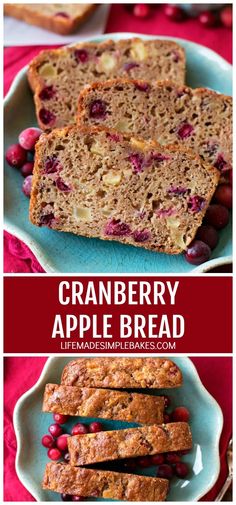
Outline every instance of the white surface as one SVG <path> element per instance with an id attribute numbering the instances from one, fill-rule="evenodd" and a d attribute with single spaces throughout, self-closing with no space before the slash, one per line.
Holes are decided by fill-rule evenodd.
<path id="1" fill-rule="evenodd" d="M 105 28 L 110 7 L 110 4 L 102 5 L 78 28 L 77 33 L 69 35 L 63 36 L 38 27 L 31 25 L 8 16 L 4 16 L 4 46 L 13 46 L 36 45 L 45 44 L 43 45 L 63 44 L 76 42 L 80 42 L 81 40 L 96 36 L 104 33 Z"/>

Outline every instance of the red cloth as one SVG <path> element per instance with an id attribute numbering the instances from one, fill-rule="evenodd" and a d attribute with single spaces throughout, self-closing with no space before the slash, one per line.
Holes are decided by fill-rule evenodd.
<path id="1" fill-rule="evenodd" d="M 5 446 L 4 471 L 4 501 L 35 501 L 32 497 L 19 481 L 16 474 L 15 468 L 16 442 L 12 422 L 13 411 L 17 400 L 20 396 L 34 385 L 38 378 L 45 362 L 47 358 L 17 357 L 5 358 L 4 403 L 4 442 Z M 191 359 L 197 368 L 201 379 L 206 388 L 215 398 L 221 407 L 224 415 L 224 426 L 220 444 L 221 460 L 221 470 L 220 477 L 212 490 L 203 499 L 203 501 L 213 501 L 221 488 L 226 477 L 227 471 L 225 456 L 227 447 L 232 431 L 232 362 L 231 358 L 223 357 L 196 357 Z"/>
<path id="2" fill-rule="evenodd" d="M 168 20 L 163 11 L 165 6 L 156 4 L 152 9 L 151 17 L 144 19 L 136 18 L 128 8 L 128 6 L 116 4 L 112 5 L 106 28 L 106 33 L 117 32 L 132 32 L 156 35 L 174 36 L 200 43 L 214 50 L 231 63 L 232 59 L 232 30 L 221 26 L 210 28 L 203 27 L 196 19 L 190 18 L 183 22 L 179 23 Z M 23 243 L 19 246 L 14 238 L 12 238 L 9 234 L 5 234 L 4 263 L 4 272 L 21 272 L 26 273 L 43 271 L 35 257 L 31 252 Z M 29 47 L 11 47 L 5 48 L 4 59 L 4 92 L 7 93 L 13 79 L 19 70 L 25 65 L 42 49 L 48 46 L 31 46 Z M 20 255 L 16 254 L 16 246 L 20 250 Z M 14 249 L 14 253 L 12 255 L 12 249 Z"/>

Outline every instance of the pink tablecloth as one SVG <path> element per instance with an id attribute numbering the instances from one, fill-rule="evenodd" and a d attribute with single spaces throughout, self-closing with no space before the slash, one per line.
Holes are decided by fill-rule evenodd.
<path id="1" fill-rule="evenodd" d="M 231 62 L 232 60 L 232 30 L 219 26 L 215 28 L 205 28 L 195 19 L 189 19 L 181 23 L 177 23 L 169 20 L 164 14 L 163 9 L 163 5 L 157 5 L 153 7 L 151 16 L 146 19 L 137 18 L 123 5 L 112 5 L 106 28 L 106 33 L 119 32 L 132 32 L 149 34 L 181 37 L 196 42 L 200 43 L 212 49 Z M 6 233 L 4 237 L 4 272 L 22 272 L 26 273 L 43 271 L 38 262 L 29 249 L 21 242 Z M 13 79 L 19 70 L 31 60 L 40 50 L 47 46 L 31 46 L 29 47 L 11 47 L 5 49 L 4 76 L 4 92 L 7 92 Z"/>
<path id="2" fill-rule="evenodd" d="M 12 423 L 12 418 L 14 407 L 18 398 L 36 382 L 40 374 L 46 358 L 19 357 L 17 358 L 5 358 L 5 386 L 4 395 L 5 399 L 4 403 L 5 407 L 4 418 L 4 432 L 5 454 L 4 463 L 5 467 L 4 472 L 4 497 L 5 501 L 33 501 L 32 497 L 19 481 L 15 471 L 16 440 Z M 221 407 L 224 415 L 224 426 L 222 434 L 220 446 L 221 460 L 221 470 L 219 479 L 213 489 L 204 497 L 203 501 L 214 501 L 214 500 L 226 477 L 227 471 L 225 456 L 227 447 L 232 431 L 232 371 L 231 358 L 206 358 L 198 357 L 192 359 L 197 368 L 202 381 L 205 386 L 208 390 L 215 398 Z"/>

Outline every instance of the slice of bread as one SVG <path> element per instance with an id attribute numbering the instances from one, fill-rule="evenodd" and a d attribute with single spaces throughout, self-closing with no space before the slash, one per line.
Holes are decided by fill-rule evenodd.
<path id="1" fill-rule="evenodd" d="M 28 74 L 29 81 L 35 95 L 36 114 L 40 127 L 45 130 L 57 127 L 61 127 L 76 122 L 79 92 L 87 85 L 96 81 L 101 81 L 122 76 L 153 81 L 161 79 L 170 79 L 184 85 L 185 79 L 185 54 L 184 49 L 174 42 L 163 40 L 143 40 L 135 38 L 117 41 L 108 40 L 101 43 L 82 43 L 57 49 L 43 51 L 30 63 Z"/>
<path id="2" fill-rule="evenodd" d="M 191 148 L 197 153 L 208 163 L 212 164 L 223 173 L 232 169 L 232 98 L 206 89 L 194 89 L 184 86 L 178 86 L 170 82 L 164 82 L 150 83 L 141 81 L 119 79 L 110 82 L 93 84 L 81 93 L 79 101 L 79 112 L 78 121 L 81 126 L 89 126 L 100 125 L 147 139 L 153 138 L 163 145 L 176 143 L 185 147 Z"/>
<path id="3" fill-rule="evenodd" d="M 38 26 L 47 30 L 63 35 L 67 35 L 76 31 L 80 24 L 84 22 L 88 17 L 99 5 L 93 4 L 73 4 L 69 3 L 59 4 L 39 4 L 33 3 L 31 4 L 4 4 L 4 14 L 26 22 L 27 24 Z"/>
<path id="4" fill-rule="evenodd" d="M 176 147 L 164 147 L 153 141 L 146 142 L 110 131 L 95 128 L 90 130 L 75 127 L 53 130 L 49 135 L 43 134 L 36 146 L 36 154 L 30 208 L 30 218 L 33 224 L 89 237 L 96 237 L 105 240 L 113 240 L 157 251 L 175 254 L 182 252 L 193 239 L 206 211 L 217 185 L 219 177 L 218 171 L 210 166 L 206 166 L 199 157 Z"/>

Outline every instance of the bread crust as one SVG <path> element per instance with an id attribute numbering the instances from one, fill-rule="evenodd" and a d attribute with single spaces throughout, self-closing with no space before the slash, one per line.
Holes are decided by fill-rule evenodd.
<path id="1" fill-rule="evenodd" d="M 68 464 L 56 463 L 52 462 L 47 464 L 42 485 L 43 489 L 47 489 L 61 493 L 65 493 L 71 495 L 79 495 L 84 497 L 93 496 L 117 500 L 146 502 L 165 501 L 167 495 L 169 484 L 168 480 L 151 477 L 106 471 L 72 467 Z"/>
<path id="2" fill-rule="evenodd" d="M 82 466 L 102 462 L 130 458 L 152 455 L 160 453 L 175 451 L 188 450 L 192 448 L 192 439 L 189 424 L 181 422 L 160 425 L 145 426 L 140 428 L 133 428 L 109 431 L 102 431 L 98 433 L 68 437 L 68 447 L 70 455 L 70 465 L 75 466 Z"/>
<path id="3" fill-rule="evenodd" d="M 121 391 L 71 386 L 51 384 L 47 384 L 45 388 L 42 412 L 50 412 L 73 416 L 92 417 L 138 423 L 150 425 L 153 424 L 162 424 L 164 417 L 164 408 L 165 404 L 164 397 L 148 395 L 139 393 L 130 393 L 125 391 Z"/>
<path id="4" fill-rule="evenodd" d="M 61 35 L 67 35 L 72 33 L 76 31 L 79 26 L 88 18 L 95 9 L 99 6 L 95 4 L 89 4 L 83 14 L 77 15 L 74 17 L 67 18 L 63 17 L 48 15 L 40 9 L 33 11 L 29 9 L 27 4 L 4 4 L 4 14 L 26 22 L 31 25 L 35 25 L 47 30 L 57 33 Z"/>

